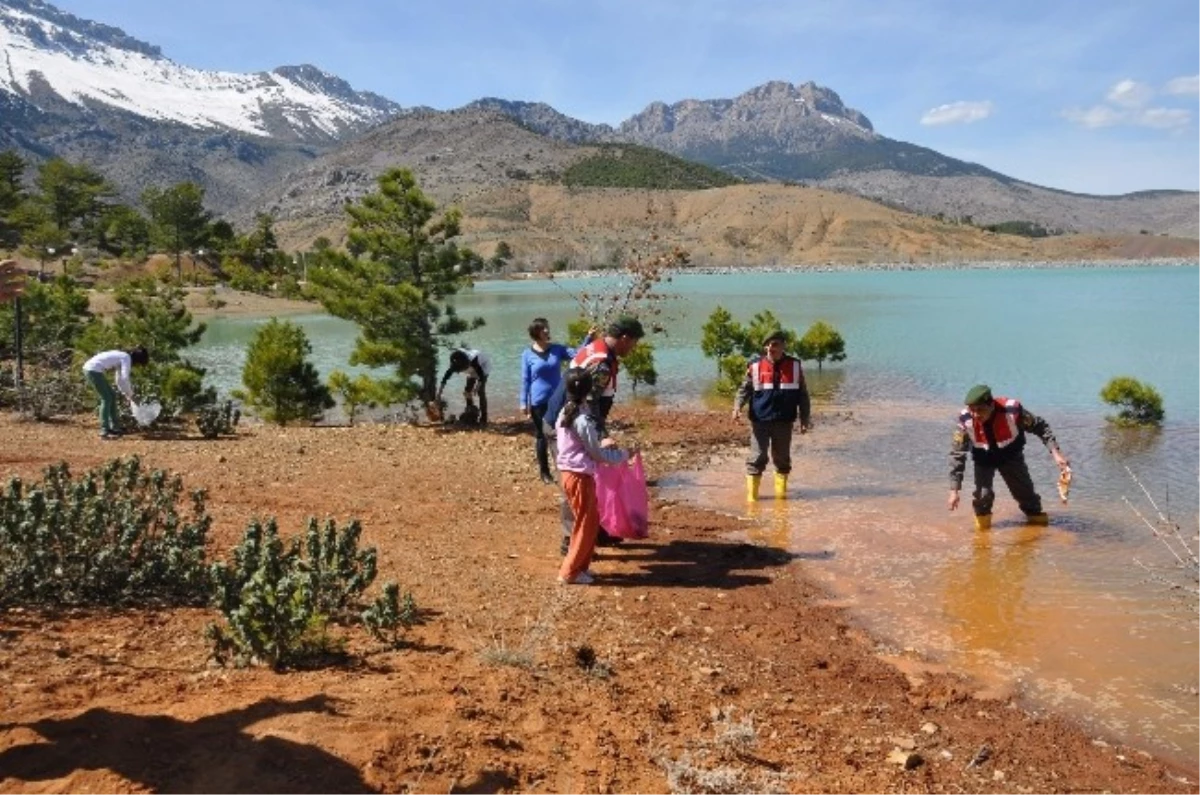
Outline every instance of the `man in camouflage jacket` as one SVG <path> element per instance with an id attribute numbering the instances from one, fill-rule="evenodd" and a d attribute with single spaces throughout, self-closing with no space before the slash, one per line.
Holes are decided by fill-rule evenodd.
<path id="1" fill-rule="evenodd" d="M 1040 438 L 1050 452 L 1061 471 L 1063 479 L 1069 479 L 1070 467 L 1046 421 L 1028 411 L 1015 399 L 994 397 L 988 385 L 976 385 L 967 394 L 954 431 L 951 453 L 951 488 L 948 503 L 951 512 L 958 507 L 968 450 L 973 460 L 975 485 L 972 502 L 977 529 L 990 529 L 992 509 L 995 497 L 993 486 L 996 471 L 1000 473 L 1010 492 L 1031 524 L 1048 524 L 1048 516 L 1043 512 L 1041 499 L 1034 486 L 1023 453 L 1027 432 Z"/>

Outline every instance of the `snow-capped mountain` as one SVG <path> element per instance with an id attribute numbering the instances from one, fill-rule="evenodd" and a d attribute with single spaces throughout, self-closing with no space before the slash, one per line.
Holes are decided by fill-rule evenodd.
<path id="1" fill-rule="evenodd" d="M 281 67 L 272 71 L 248 74 L 199 70 L 172 62 L 156 47 L 130 37 L 118 29 L 74 17 L 38 0 L 0 0 L 0 92 L 42 108 L 63 103 L 94 112 L 101 106 L 158 122 L 175 123 L 196 129 L 229 131 L 284 140 L 317 142 L 337 140 L 399 114 L 401 106 L 369 92 L 357 92 L 343 80 L 310 65 Z"/>

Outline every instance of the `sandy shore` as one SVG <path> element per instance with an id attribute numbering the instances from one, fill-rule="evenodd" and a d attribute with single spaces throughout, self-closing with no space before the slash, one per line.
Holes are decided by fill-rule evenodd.
<path id="1" fill-rule="evenodd" d="M 224 316 L 259 316 L 263 317 L 312 313 L 319 313 L 324 311 L 319 303 L 271 297 L 217 286 L 213 288 L 190 287 L 186 289 L 184 305 L 193 316 L 199 319 Z M 118 308 L 112 292 L 92 290 L 89 294 L 89 307 L 94 314 L 104 316 L 114 314 Z"/>

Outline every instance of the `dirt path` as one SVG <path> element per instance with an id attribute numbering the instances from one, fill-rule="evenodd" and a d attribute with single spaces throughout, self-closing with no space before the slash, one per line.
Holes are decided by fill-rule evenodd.
<path id="1" fill-rule="evenodd" d="M 557 587 L 557 491 L 538 482 L 529 437 L 517 424 L 474 433 L 381 424 L 351 428 L 244 428 L 234 440 L 98 440 L 89 417 L 58 424 L 23 423 L 0 415 L 0 477 L 35 478 L 45 464 L 66 459 L 76 471 L 133 452 L 209 490 L 213 552 L 223 557 L 252 516 L 276 515 L 286 536 L 298 532 L 309 514 L 362 520 L 365 542 L 379 548 L 380 580 L 395 579 L 413 592 L 426 620 L 408 633 L 404 649 L 385 650 L 356 629 L 349 633 L 350 665 L 285 673 L 213 667 L 202 631 L 218 614 L 208 610 L 45 613 L 17 608 L 0 613 L 0 787 L 1 791 L 546 792 L 787 791 L 890 792 L 1197 792 L 1197 772 L 1176 770 L 1136 750 L 1098 741 L 1054 717 L 1030 715 L 1011 702 L 979 699 L 968 681 L 914 667 L 904 674 L 878 657 L 874 643 L 807 582 L 788 552 L 732 540 L 735 520 L 655 499 L 651 540 L 602 551 L 593 587 Z M 651 475 L 703 464 L 713 452 L 741 444 L 741 432 L 712 414 L 641 413 L 619 405 L 614 415 L 621 433 L 642 438 Z"/>

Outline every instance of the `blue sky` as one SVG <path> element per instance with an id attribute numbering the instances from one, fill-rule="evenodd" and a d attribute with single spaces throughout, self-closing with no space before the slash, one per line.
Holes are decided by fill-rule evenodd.
<path id="1" fill-rule="evenodd" d="M 866 113 L 879 133 L 973 162 L 1033 183 L 1084 193 L 1110 194 L 1158 188 L 1200 189 L 1197 77 L 1200 71 L 1200 12 L 1196 0 L 1050 0 L 983 3 L 948 0 L 843 0 L 818 4 L 784 0 L 527 0 L 464 0 L 434 4 L 397 0 L 54 0 L 53 5 L 81 17 L 109 24 L 162 48 L 164 55 L 189 67 L 240 72 L 265 70 L 287 64 L 309 63 L 408 107 L 422 105 L 446 111 L 485 96 L 547 103 L 570 117 L 616 125 L 655 101 L 731 98 L 767 81 L 813 82 L 837 91 L 846 105 Z"/>

